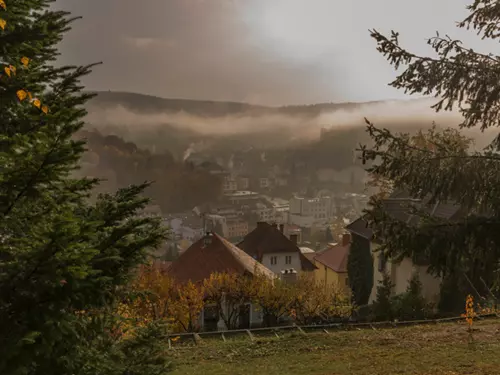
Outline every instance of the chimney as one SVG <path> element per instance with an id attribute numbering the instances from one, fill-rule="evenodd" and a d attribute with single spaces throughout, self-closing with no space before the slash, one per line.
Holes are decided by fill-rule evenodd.
<path id="1" fill-rule="evenodd" d="M 278 229 L 278 227 L 277 223 L 273 223 L 271 226 L 275 229 Z"/>
<path id="2" fill-rule="evenodd" d="M 350 244 L 351 240 L 351 234 L 349 233 L 344 233 L 342 236 L 341 242 L 343 247 L 344 247 Z"/>
<path id="3" fill-rule="evenodd" d="M 203 243 L 204 247 L 207 247 L 211 245 L 212 243 L 213 238 L 213 234 L 209 232 L 207 232 L 204 238 Z"/>
<path id="4" fill-rule="evenodd" d="M 280 232 L 283 233 L 284 233 L 284 229 L 285 225 L 284 224 L 280 224 L 279 227 Z"/>
<path id="5" fill-rule="evenodd" d="M 291 234 L 290 236 L 290 240 L 296 245 L 298 244 L 298 234 Z"/>
<path id="6" fill-rule="evenodd" d="M 265 226 L 267 223 L 263 221 L 258 221 L 257 224 L 257 228 L 265 227 Z"/>
<path id="7" fill-rule="evenodd" d="M 292 268 L 290 269 L 286 269 L 281 271 L 281 279 L 283 282 L 292 284 L 297 282 L 297 271 L 296 271 Z"/>

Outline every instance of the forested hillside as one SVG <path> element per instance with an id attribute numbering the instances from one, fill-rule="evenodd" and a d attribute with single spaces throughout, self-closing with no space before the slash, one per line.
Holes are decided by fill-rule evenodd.
<path id="1" fill-rule="evenodd" d="M 196 205 L 213 199 L 220 194 L 220 179 L 203 170 L 195 169 L 181 162 L 175 160 L 169 152 L 154 154 L 149 151 L 142 149 L 132 142 L 127 142 L 115 135 L 104 135 L 96 131 L 83 130 L 79 132 L 78 137 L 86 139 L 88 150 L 84 155 L 81 161 L 82 167 L 78 173 L 84 175 L 107 179 L 105 183 L 100 186 L 100 191 L 110 191 L 133 184 L 137 184 L 147 181 L 155 181 L 146 191 L 147 195 L 166 212 L 176 212 L 191 209 Z"/>

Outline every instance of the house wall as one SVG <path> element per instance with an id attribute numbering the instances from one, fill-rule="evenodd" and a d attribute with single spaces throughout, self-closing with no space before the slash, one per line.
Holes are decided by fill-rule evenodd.
<path id="1" fill-rule="evenodd" d="M 414 273 L 418 273 L 422 286 L 424 299 L 430 302 L 437 302 L 440 291 L 441 279 L 435 277 L 427 272 L 428 267 L 424 266 L 415 266 L 410 258 L 405 258 L 399 263 L 393 263 L 388 261 L 386 265 L 386 271 L 391 277 L 392 282 L 394 285 L 393 294 L 396 295 L 406 292 L 409 283 Z M 382 279 L 382 272 L 379 271 L 378 253 L 375 253 L 373 265 L 374 267 L 374 282 L 370 298 L 370 304 L 376 300 L 377 287 Z M 372 252 L 375 252 L 379 246 L 371 242 L 371 248 Z"/>
<path id="2" fill-rule="evenodd" d="M 376 244 L 372 242 L 370 244 L 370 248 L 374 256 L 373 267 L 373 285 L 372 290 L 370 296 L 369 303 L 373 303 L 376 299 L 377 288 L 379 284 L 382 280 L 383 279 L 382 274 L 379 270 L 378 267 L 378 253 L 376 252 L 379 246 L 379 245 Z M 390 267 L 386 267 L 387 271 L 390 275 L 391 271 Z"/>
<path id="3" fill-rule="evenodd" d="M 319 268 L 314 271 L 315 282 L 324 284 L 326 288 L 326 286 L 332 286 L 338 288 L 346 295 L 350 295 L 350 289 L 348 285 L 348 277 L 347 273 L 338 273 L 326 266 L 319 262 L 315 261 L 314 260 L 314 264 Z"/>
<path id="4" fill-rule="evenodd" d="M 261 327 L 263 323 L 263 315 L 261 310 L 258 306 L 254 304 L 250 304 L 250 326 L 252 326 L 248 328 L 255 327 Z M 198 324 L 203 332 L 206 328 L 208 330 L 210 329 L 204 326 L 205 320 L 205 312 L 203 308 L 198 320 Z M 219 320 L 217 330 L 226 330 L 225 325 L 221 318 Z M 225 312 L 228 313 L 228 309 L 226 305 Z"/>
<path id="5" fill-rule="evenodd" d="M 297 271 L 301 271 L 302 268 L 300 258 L 298 252 L 291 252 L 287 253 L 267 253 L 263 255 L 262 264 L 273 272 L 279 274 L 282 270 L 287 269 L 293 268 Z M 277 264 L 271 264 L 271 259 L 274 255 L 277 259 Z M 286 264 L 286 256 L 291 256 L 291 264 Z"/>
<path id="6" fill-rule="evenodd" d="M 251 326 L 254 327 L 258 327 L 262 326 L 263 320 L 263 316 L 261 308 L 255 304 L 251 304 L 251 314 L 250 318 Z"/>

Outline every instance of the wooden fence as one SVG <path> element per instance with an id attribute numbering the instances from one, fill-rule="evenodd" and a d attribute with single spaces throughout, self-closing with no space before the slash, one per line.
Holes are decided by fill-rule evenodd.
<path id="1" fill-rule="evenodd" d="M 279 338 L 284 333 L 296 332 L 304 335 L 314 332 L 322 332 L 326 334 L 341 330 L 364 329 L 370 329 L 374 330 L 386 328 L 394 328 L 417 325 L 424 325 L 446 323 L 465 321 L 463 317 L 455 317 L 424 320 L 402 321 L 392 321 L 361 323 L 349 323 L 351 322 L 299 326 L 295 324 L 294 325 L 233 330 L 172 334 L 168 335 L 169 348 L 172 346 L 172 339 L 181 341 L 192 340 L 197 344 L 204 338 L 219 338 L 224 341 L 230 337 L 243 335 L 248 337 L 252 342 L 255 338 L 255 335 L 273 335 Z M 500 314 L 492 313 L 477 316 L 475 319 L 481 320 L 494 318 L 498 318 Z"/>

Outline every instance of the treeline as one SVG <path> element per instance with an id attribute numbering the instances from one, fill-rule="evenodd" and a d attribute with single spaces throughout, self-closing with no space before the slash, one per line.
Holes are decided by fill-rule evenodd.
<path id="1" fill-rule="evenodd" d="M 119 308 L 120 313 L 128 318 L 129 328 L 140 327 L 155 321 L 167 323 L 171 332 L 195 332 L 200 330 L 200 314 L 205 306 L 215 306 L 217 314 L 228 329 L 238 328 L 238 320 L 242 306 L 251 302 L 263 313 L 263 326 L 274 326 L 284 319 L 303 325 L 349 317 L 352 309 L 348 298 L 336 289 L 316 282 L 312 276 L 300 275 L 295 283 L 287 283 L 278 279 L 272 280 L 260 275 L 248 277 L 230 273 L 215 273 L 200 283 L 177 284 L 166 272 L 157 267 L 151 265 L 142 267 L 131 287 L 131 294 L 138 297 L 123 301 Z"/>
<path id="2" fill-rule="evenodd" d="M 191 209 L 195 206 L 218 198 L 221 191 L 221 179 L 203 170 L 196 169 L 181 162 L 176 161 L 172 154 L 168 152 L 154 154 L 147 150 L 142 149 L 132 142 L 127 142 L 116 135 L 104 135 L 95 130 L 91 131 L 80 131 L 78 136 L 87 140 L 87 151 L 81 160 L 82 166 L 80 173 L 106 179 L 108 183 L 103 185 L 105 189 L 112 190 L 134 184 L 139 184 L 145 181 L 155 181 L 145 192 L 154 202 L 160 206 L 163 212 L 179 212 Z"/>

